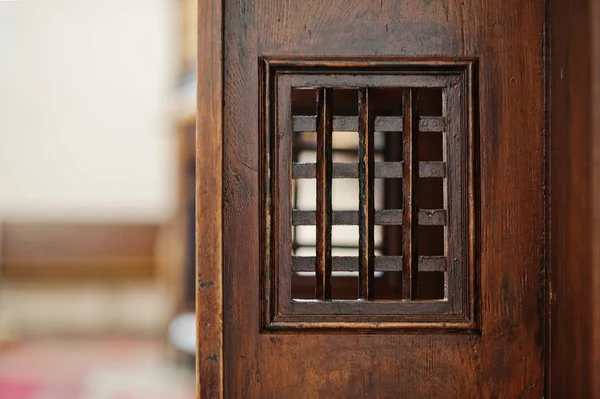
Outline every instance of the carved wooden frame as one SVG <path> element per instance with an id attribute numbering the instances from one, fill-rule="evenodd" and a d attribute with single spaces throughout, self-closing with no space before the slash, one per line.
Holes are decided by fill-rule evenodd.
<path id="1" fill-rule="evenodd" d="M 476 60 L 472 58 L 383 58 L 313 59 L 261 58 L 260 63 L 260 86 L 261 170 L 260 175 L 261 209 L 261 324 L 263 331 L 342 330 L 402 331 L 407 330 L 461 330 L 472 331 L 477 329 L 476 263 L 477 255 L 476 145 L 477 81 Z M 455 213 L 448 210 L 449 221 L 460 234 L 448 240 L 453 248 L 446 255 L 448 259 L 446 283 L 453 292 L 443 300 L 356 301 L 330 300 L 299 301 L 291 299 L 289 286 L 292 269 L 289 234 L 292 216 L 289 204 L 291 177 L 291 143 L 292 119 L 289 110 L 289 94 L 292 87 L 365 87 L 445 87 L 445 106 L 454 107 L 448 110 L 449 122 L 446 134 L 456 138 L 457 148 L 447 147 L 447 152 L 457 154 L 450 160 L 448 192 L 449 206 L 459 208 Z M 452 190 L 457 184 L 461 185 L 460 190 Z"/>

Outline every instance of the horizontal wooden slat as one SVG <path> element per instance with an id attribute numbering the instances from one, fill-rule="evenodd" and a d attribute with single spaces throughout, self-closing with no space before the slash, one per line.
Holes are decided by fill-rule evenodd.
<path id="1" fill-rule="evenodd" d="M 381 116 L 375 118 L 375 125 L 374 127 L 376 132 L 402 132 L 403 124 L 403 116 Z M 333 116 L 333 131 L 358 131 L 358 116 Z M 443 132 L 445 129 L 444 117 L 421 117 L 419 120 L 419 130 L 422 132 Z M 293 116 L 293 132 L 306 132 L 315 131 L 316 127 L 316 117 L 312 116 Z"/>
<path id="2" fill-rule="evenodd" d="M 396 178 L 401 179 L 403 172 L 403 162 L 376 162 L 375 165 L 375 178 Z"/>
<path id="3" fill-rule="evenodd" d="M 358 225 L 358 211 L 334 211 L 332 214 L 332 221 L 334 225 Z M 315 211 L 308 211 L 294 210 L 293 212 L 292 221 L 293 225 L 316 225 L 316 215 Z"/>
<path id="4" fill-rule="evenodd" d="M 375 212 L 375 225 L 402 225 L 402 210 L 394 209 L 392 210 L 379 210 Z M 419 210 L 419 225 L 446 225 L 446 210 Z M 332 220 L 334 225 L 358 225 L 359 218 L 358 211 L 333 211 L 333 216 Z M 316 221 L 315 211 L 293 210 L 292 221 L 292 225 L 315 225 Z"/>
<path id="5" fill-rule="evenodd" d="M 294 226 L 303 225 L 316 225 L 316 213 L 313 211 L 309 211 L 293 210 L 292 217 L 292 223 Z"/>
<path id="6" fill-rule="evenodd" d="M 292 178 L 297 179 L 301 179 L 316 178 L 316 163 L 298 163 L 294 162 L 292 166 Z M 334 169 L 336 169 L 336 164 L 334 164 Z"/>
<path id="7" fill-rule="evenodd" d="M 446 166 L 444 162 L 419 162 L 419 178 L 442 178 L 446 177 Z M 376 170 L 377 172 L 377 165 Z"/>
<path id="8" fill-rule="evenodd" d="M 403 213 L 402 209 L 390 209 L 388 210 L 382 210 L 376 211 L 375 220 L 375 225 L 402 225 L 403 219 Z"/>
<path id="9" fill-rule="evenodd" d="M 396 178 L 401 179 L 403 170 L 403 162 L 379 162 L 375 164 L 375 178 Z M 445 178 L 445 162 L 421 162 L 419 165 L 419 178 Z"/>
<path id="10" fill-rule="evenodd" d="M 350 163 L 333 163 L 333 178 L 358 178 L 358 164 Z M 316 174 L 316 164 L 312 163 L 294 163 L 292 170 L 292 177 L 295 179 L 300 179 L 315 178 Z"/>
<path id="11" fill-rule="evenodd" d="M 375 124 L 375 130 L 379 132 L 401 132 L 403 128 L 403 117 L 393 116 L 383 116 L 381 117 L 376 117 Z"/>
<path id="12" fill-rule="evenodd" d="M 445 128 L 445 121 L 443 117 L 420 117 L 419 122 L 419 132 L 444 132 Z"/>
<path id="13" fill-rule="evenodd" d="M 379 162 L 375 164 L 375 178 L 402 178 L 402 174 L 403 162 Z M 445 177 L 445 162 L 421 162 L 419 168 L 419 174 L 420 178 L 441 178 Z M 358 178 L 358 164 L 352 163 L 333 163 L 333 178 Z M 312 163 L 294 163 L 292 169 L 292 177 L 295 179 L 302 179 L 315 178 L 316 174 L 316 164 Z"/>
<path id="14" fill-rule="evenodd" d="M 419 210 L 419 216 L 418 214 L 419 221 L 418 225 L 434 225 L 438 226 L 446 224 L 446 211 L 437 209 L 426 209 L 424 210 Z"/>
<path id="15" fill-rule="evenodd" d="M 419 261 L 418 270 L 423 272 L 442 271 L 446 271 L 446 258 L 442 256 L 420 256 Z M 402 271 L 402 256 L 377 256 L 375 259 L 375 271 Z M 358 271 L 358 257 L 344 256 L 346 257 L 332 257 L 332 271 L 345 271 L 347 272 Z M 294 272 L 315 272 L 315 257 L 304 257 L 294 256 L 292 268 Z"/>
<path id="16" fill-rule="evenodd" d="M 446 271 L 446 258 L 442 256 L 420 256 L 419 259 L 418 270 L 423 272 L 442 271 Z M 402 256 L 380 256 L 375 258 L 375 271 L 401 271 L 402 260 Z"/>
<path id="17" fill-rule="evenodd" d="M 425 210 L 419 210 L 418 216 L 419 220 L 418 225 L 446 225 L 446 211 L 437 209 L 431 210 L 427 209 Z M 390 210 L 384 210 L 376 211 L 375 220 L 375 225 L 402 225 L 403 213 L 401 209 L 394 209 Z"/>

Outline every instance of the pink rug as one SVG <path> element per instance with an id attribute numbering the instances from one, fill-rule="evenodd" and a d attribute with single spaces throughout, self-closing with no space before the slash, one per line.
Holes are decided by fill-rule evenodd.
<path id="1" fill-rule="evenodd" d="M 131 339 L 110 338 L 90 340 L 55 340 L 29 341 L 0 350 L 0 398 L 5 399 L 170 399 L 175 398 L 190 399 L 195 398 L 195 387 L 193 371 L 178 368 L 167 361 L 163 345 L 160 341 Z"/>

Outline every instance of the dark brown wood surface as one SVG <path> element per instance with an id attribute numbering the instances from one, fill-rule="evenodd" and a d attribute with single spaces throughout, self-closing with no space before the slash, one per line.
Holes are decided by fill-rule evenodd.
<path id="1" fill-rule="evenodd" d="M 317 152 L 316 175 L 317 192 L 316 207 L 316 299 L 331 299 L 331 265 L 332 259 L 331 248 L 332 226 L 331 220 L 332 216 L 332 177 L 333 171 L 332 158 L 327 155 L 332 153 L 332 131 L 333 111 L 332 106 L 333 90 L 328 88 L 318 90 L 317 99 Z"/>
<path id="2" fill-rule="evenodd" d="M 223 5 L 221 0 L 199 1 L 198 12 L 198 50 L 197 99 L 196 189 L 196 204 L 197 272 L 198 276 L 196 300 L 197 316 L 197 345 L 196 368 L 198 374 L 202 376 L 198 384 L 198 396 L 202 398 L 223 398 L 224 376 L 223 323 L 224 319 L 223 272 L 223 202 L 228 200 L 224 198 L 223 185 L 223 64 L 222 17 Z"/>
<path id="3" fill-rule="evenodd" d="M 543 167 L 544 163 L 543 50 L 544 2 L 488 1 L 462 4 L 458 1 L 366 2 L 360 1 L 307 2 L 285 1 L 238 1 L 225 2 L 224 85 L 224 196 L 225 392 L 231 397 L 261 398 L 448 397 L 540 397 L 543 389 L 544 308 L 543 285 Z M 481 334 L 286 334 L 259 334 L 259 267 L 258 116 L 258 56 L 329 56 L 426 55 L 477 56 L 480 60 L 481 241 L 480 245 L 481 287 Z"/>
<path id="4" fill-rule="evenodd" d="M 419 177 L 418 142 L 418 125 L 419 117 L 417 106 L 415 89 L 403 89 L 403 126 L 404 138 L 403 147 L 404 151 L 403 186 L 404 199 L 403 204 L 403 218 L 402 222 L 403 234 L 402 242 L 403 246 L 402 291 L 403 299 L 416 299 L 418 268 L 418 254 L 416 240 L 418 221 L 418 214 L 417 197 Z"/>
<path id="5" fill-rule="evenodd" d="M 359 280 L 358 298 L 363 299 L 374 299 L 374 270 L 375 266 L 374 255 L 374 228 L 375 220 L 374 187 L 375 164 L 374 159 L 374 118 L 370 101 L 370 89 L 364 87 L 358 91 L 358 104 L 359 122 L 358 126 L 359 144 L 359 159 L 358 166 L 360 179 L 359 184 Z"/>
<path id="6" fill-rule="evenodd" d="M 600 398 L 600 97 L 600 2 L 591 0 L 557 0 L 550 2 L 550 17 L 551 21 L 549 70 L 550 120 L 550 178 L 551 240 L 548 247 L 551 267 L 551 288 L 550 371 L 548 376 L 551 398 Z"/>
<path id="7" fill-rule="evenodd" d="M 221 246 L 220 187 L 213 177 L 220 176 L 220 67 L 220 2 L 201 2 L 200 13 L 199 135 L 199 194 L 214 191 L 199 198 L 199 282 L 200 390 L 204 397 L 218 397 L 220 383 L 226 397 L 239 398 L 419 398 L 542 397 L 544 389 L 545 304 L 544 287 L 544 42 L 545 3 L 541 0 L 528 2 L 514 0 L 467 2 L 457 1 L 364 1 L 338 0 L 327 3 L 319 2 L 231 0 L 223 9 L 223 218 Z M 316 333 L 260 334 L 260 265 L 259 118 L 259 56 L 474 56 L 479 58 L 479 235 L 480 334 L 434 333 L 397 334 Z M 219 317 L 223 316 L 224 342 L 220 342 Z"/>

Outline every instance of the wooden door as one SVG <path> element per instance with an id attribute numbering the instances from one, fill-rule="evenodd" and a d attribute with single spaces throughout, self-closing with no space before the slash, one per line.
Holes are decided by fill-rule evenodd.
<path id="1" fill-rule="evenodd" d="M 546 304 L 545 277 L 545 174 L 544 49 L 545 5 L 543 1 L 353 1 L 233 0 L 200 2 L 199 84 L 198 305 L 200 394 L 204 397 L 259 398 L 541 398 L 545 390 Z"/>

